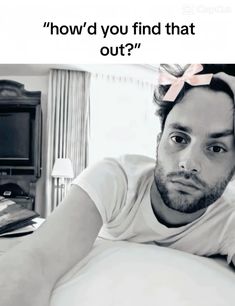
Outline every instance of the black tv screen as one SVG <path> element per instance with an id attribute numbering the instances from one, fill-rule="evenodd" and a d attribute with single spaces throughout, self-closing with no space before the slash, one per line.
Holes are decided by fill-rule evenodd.
<path id="1" fill-rule="evenodd" d="M 14 161 L 26 161 L 26 162 L 30 160 L 30 112 L 1 112 L 0 115 L 0 159 L 4 164 L 8 164 L 9 161 L 14 163 Z"/>

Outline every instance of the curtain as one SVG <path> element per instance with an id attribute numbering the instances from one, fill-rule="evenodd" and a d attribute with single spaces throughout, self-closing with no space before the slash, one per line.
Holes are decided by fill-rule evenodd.
<path id="1" fill-rule="evenodd" d="M 65 70 L 58 70 L 54 69 L 50 71 L 49 80 L 48 102 L 47 113 L 47 153 L 45 189 L 46 195 L 45 216 L 49 215 L 62 199 L 64 193 L 61 189 L 57 188 L 58 184 L 58 180 L 51 177 L 52 169 L 56 158 L 69 158 L 72 162 L 74 173 L 76 177 L 87 165 L 88 161 L 88 144 L 89 122 L 89 98 L 90 76 L 88 72 Z M 66 180 L 65 185 L 65 194 L 72 180 Z"/>

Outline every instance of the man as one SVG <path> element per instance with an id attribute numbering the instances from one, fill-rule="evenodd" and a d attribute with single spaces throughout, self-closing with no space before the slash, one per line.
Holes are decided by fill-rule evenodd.
<path id="1" fill-rule="evenodd" d="M 222 74 L 213 77 L 211 81 L 195 77 L 196 73 L 191 68 L 180 78 L 173 79 L 172 85 L 163 86 L 163 94 L 158 101 L 161 105 L 159 111 L 162 122 L 162 131 L 158 138 L 156 167 L 152 159 L 141 156 L 124 156 L 118 159 L 107 158 L 84 171 L 74 182 L 67 197 L 36 233 L 2 257 L 0 263 L 1 275 L 0 273 L 1 306 L 18 305 L 48 305 L 51 291 L 57 279 L 89 252 L 99 232 L 102 237 L 114 240 L 126 240 L 138 242 L 151 242 L 201 255 L 222 254 L 228 256 L 228 262 L 235 263 L 234 224 L 235 207 L 226 198 L 225 188 L 234 175 L 235 164 L 234 119 L 234 96 L 230 85 L 235 81 L 231 78 Z M 203 78 L 208 78 L 207 73 L 202 72 Z M 185 84 L 193 81 L 193 86 Z M 18 284 L 23 284 L 23 288 L 19 288 Z"/>

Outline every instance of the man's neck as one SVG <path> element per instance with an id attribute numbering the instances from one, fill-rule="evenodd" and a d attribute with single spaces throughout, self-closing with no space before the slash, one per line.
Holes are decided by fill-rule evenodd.
<path id="1" fill-rule="evenodd" d="M 155 180 L 153 180 L 153 181 L 150 192 L 150 197 L 153 210 L 156 217 L 159 221 L 170 227 L 177 227 L 185 225 L 192 222 L 198 218 L 202 215 L 203 215 L 206 210 L 207 209 L 203 209 L 196 211 L 198 212 L 190 213 L 185 213 L 172 209 L 167 206 L 166 205 L 162 199 L 156 185 Z"/>

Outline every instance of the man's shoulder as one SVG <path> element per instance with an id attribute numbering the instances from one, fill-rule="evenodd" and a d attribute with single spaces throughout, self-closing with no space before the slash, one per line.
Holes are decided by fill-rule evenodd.
<path id="1" fill-rule="evenodd" d="M 147 173 L 152 172 L 155 166 L 156 161 L 152 158 L 147 156 L 135 154 L 124 154 L 126 155 L 121 155 L 117 157 L 106 157 L 99 161 L 94 164 L 91 168 L 96 168 L 98 167 L 101 171 L 105 171 L 111 173 L 112 171 L 113 175 L 116 175 L 119 173 L 123 173 L 126 178 L 130 177 L 131 178 L 136 177 L 136 179 L 138 179 Z"/>
<path id="2" fill-rule="evenodd" d="M 153 174 L 153 172 L 155 165 L 155 160 L 149 157 L 141 155 L 133 154 L 127 154 L 117 157 L 106 157 L 89 165 L 72 183 L 77 184 L 83 180 L 89 181 L 99 179 L 105 180 L 105 178 L 112 181 L 123 180 L 126 182 L 131 181 L 138 181 L 141 179 Z"/>
<path id="3" fill-rule="evenodd" d="M 147 156 L 135 154 L 126 154 L 120 156 L 116 158 L 109 158 L 105 159 L 108 161 L 112 161 L 116 163 L 127 173 L 136 174 L 136 175 L 151 170 L 155 167 L 155 160 L 152 158 Z"/>
<path id="4" fill-rule="evenodd" d="M 152 158 L 147 156 L 136 154 L 124 154 L 126 155 L 122 155 L 115 159 L 119 162 L 123 164 L 132 165 L 144 165 L 154 166 L 155 164 L 155 160 Z"/>

